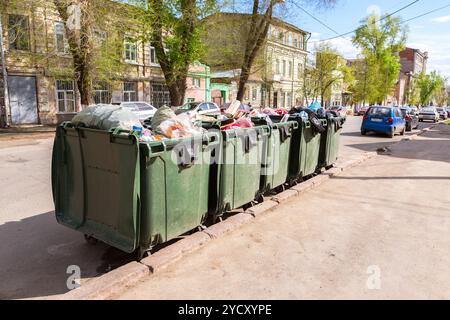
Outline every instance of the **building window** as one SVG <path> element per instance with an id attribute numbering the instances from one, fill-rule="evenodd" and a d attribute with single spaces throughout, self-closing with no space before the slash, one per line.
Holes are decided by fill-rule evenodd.
<path id="1" fill-rule="evenodd" d="M 249 100 L 249 88 L 247 87 L 245 87 L 244 92 L 244 100 Z"/>
<path id="2" fill-rule="evenodd" d="M 286 70 L 287 72 L 286 67 L 286 60 L 283 60 L 283 66 L 282 73 L 285 77 L 286 75 Z"/>
<path id="3" fill-rule="evenodd" d="M 152 102 L 151 102 L 154 107 L 159 108 L 165 105 L 167 106 L 171 106 L 170 94 L 166 85 L 161 83 L 162 84 L 152 84 Z"/>
<path id="4" fill-rule="evenodd" d="M 276 68 L 275 72 L 277 75 L 281 74 L 280 65 L 280 60 L 278 59 L 276 59 Z"/>
<path id="5" fill-rule="evenodd" d="M 158 63 L 158 62 L 156 54 L 156 49 L 152 46 L 150 46 L 149 49 L 149 61 L 148 61 L 150 65 L 157 65 Z"/>
<path id="6" fill-rule="evenodd" d="M 124 102 L 128 102 L 137 101 L 137 82 L 124 82 L 123 85 L 123 100 Z"/>
<path id="7" fill-rule="evenodd" d="M 133 63 L 137 63 L 137 43 L 130 38 L 126 38 L 125 41 L 125 61 L 128 62 Z"/>
<path id="8" fill-rule="evenodd" d="M 291 79 L 292 78 L 293 66 L 292 62 L 290 61 L 289 60 L 288 75 Z"/>
<path id="9" fill-rule="evenodd" d="M 99 30 L 95 30 L 94 33 L 94 38 L 96 43 L 100 46 L 104 46 L 106 44 L 107 38 L 107 33 L 105 31 Z"/>
<path id="10" fill-rule="evenodd" d="M 94 100 L 96 104 L 107 104 L 111 103 L 111 89 L 109 83 L 105 81 L 97 81 L 94 85 Z"/>
<path id="11" fill-rule="evenodd" d="M 27 16 L 17 15 L 10 15 L 8 20 L 8 24 L 9 44 L 10 48 L 16 50 L 23 50 L 27 51 L 30 50 L 29 27 L 29 21 Z"/>
<path id="12" fill-rule="evenodd" d="M 298 79 L 301 80 L 302 78 L 303 72 L 303 68 L 301 63 L 299 63 L 298 66 Z"/>
<path id="13" fill-rule="evenodd" d="M 75 98 L 74 81 L 66 80 L 56 80 L 56 91 L 57 97 L 58 111 L 62 113 L 67 112 L 75 112 Z"/>
<path id="14" fill-rule="evenodd" d="M 298 39 L 296 38 L 294 38 L 294 47 L 298 47 Z"/>
<path id="15" fill-rule="evenodd" d="M 257 87 L 253 87 L 252 90 L 252 99 L 253 101 L 257 100 L 257 91 L 258 93 Z"/>
<path id="16" fill-rule="evenodd" d="M 287 106 L 288 108 L 292 107 L 292 93 L 290 92 L 288 93 L 287 94 Z"/>
<path id="17" fill-rule="evenodd" d="M 66 35 L 65 27 L 65 23 L 57 22 L 59 23 L 55 23 L 55 29 L 56 45 L 56 49 L 58 53 L 68 53 L 69 51 L 69 47 Z"/>
<path id="18" fill-rule="evenodd" d="M 301 35 L 299 38 L 299 44 L 301 49 L 305 49 L 304 42 L 304 37 Z"/>
<path id="19" fill-rule="evenodd" d="M 192 86 L 196 88 L 200 88 L 201 86 L 201 80 L 202 79 L 198 78 L 193 77 L 192 80 Z"/>

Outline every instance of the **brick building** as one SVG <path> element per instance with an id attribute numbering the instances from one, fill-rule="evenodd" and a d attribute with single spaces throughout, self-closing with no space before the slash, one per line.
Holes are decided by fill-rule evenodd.
<path id="1" fill-rule="evenodd" d="M 414 81 L 414 78 L 422 72 L 426 73 L 427 68 L 428 54 L 427 52 L 423 52 L 418 49 L 408 48 L 400 52 L 400 57 L 401 69 L 398 82 L 395 89 L 395 101 L 397 105 L 404 105 L 409 103 L 409 97 L 412 86 L 412 82 Z"/>

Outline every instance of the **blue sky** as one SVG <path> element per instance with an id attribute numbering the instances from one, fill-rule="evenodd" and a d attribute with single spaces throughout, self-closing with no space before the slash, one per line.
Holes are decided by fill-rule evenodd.
<path id="1" fill-rule="evenodd" d="M 428 71 L 437 70 L 443 75 L 450 78 L 450 6 L 448 8 L 415 20 L 408 23 L 410 29 L 407 46 L 429 52 Z M 383 14 L 393 12 L 413 2 L 413 0 L 339 0 L 333 9 L 323 9 L 305 6 L 303 7 L 340 34 L 348 32 L 357 28 L 361 19 L 368 15 L 368 12 L 379 11 Z M 299 10 L 287 17 L 288 21 L 313 34 L 310 41 L 315 41 L 332 37 L 337 35 L 320 24 L 306 14 Z M 450 4 L 450 0 L 422 0 L 397 14 L 405 19 L 412 18 L 429 11 Z M 351 43 L 351 35 L 344 38 L 335 39 L 330 42 L 347 58 L 355 58 L 358 52 Z M 314 47 L 312 42 L 310 48 Z"/>

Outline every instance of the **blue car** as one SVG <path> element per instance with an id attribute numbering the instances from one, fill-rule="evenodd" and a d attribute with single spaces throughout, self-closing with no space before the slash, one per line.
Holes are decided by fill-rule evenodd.
<path id="1" fill-rule="evenodd" d="M 406 121 L 401 112 L 399 108 L 395 107 L 389 107 L 375 106 L 369 108 L 364 117 L 361 129 L 361 134 L 365 135 L 369 132 L 383 133 L 387 135 L 392 138 L 397 134 L 404 135 L 406 131 Z"/>

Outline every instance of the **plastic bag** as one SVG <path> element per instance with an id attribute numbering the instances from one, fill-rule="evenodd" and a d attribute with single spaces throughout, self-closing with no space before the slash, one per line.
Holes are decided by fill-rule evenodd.
<path id="1" fill-rule="evenodd" d="M 143 128 L 138 116 L 128 109 L 117 106 L 109 105 L 96 105 L 87 108 L 78 113 L 72 120 L 72 123 L 76 126 L 82 126 L 95 129 L 108 130 L 108 131 L 114 128 L 119 128 L 125 130 L 133 130 L 134 127 Z"/>

